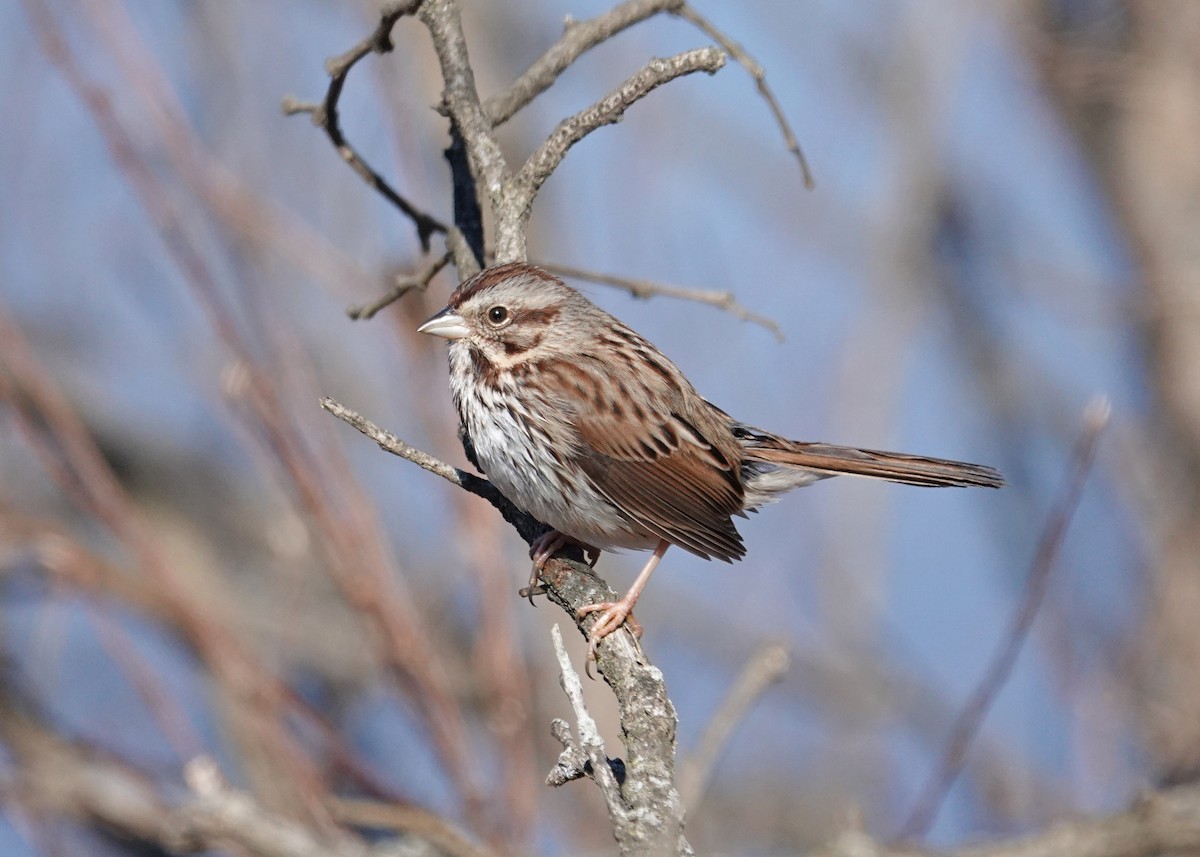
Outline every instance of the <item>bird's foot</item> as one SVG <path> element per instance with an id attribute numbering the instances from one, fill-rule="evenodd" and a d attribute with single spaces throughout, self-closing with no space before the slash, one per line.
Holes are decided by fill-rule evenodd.
<path id="1" fill-rule="evenodd" d="M 582 607 L 577 612 L 577 617 L 581 618 L 593 612 L 601 612 L 589 634 L 588 663 L 590 676 L 590 662 L 597 660 L 597 646 L 600 641 L 623 625 L 628 628 L 635 638 L 640 639 L 644 629 L 632 614 L 632 610 L 636 601 L 636 597 L 630 599 L 628 595 L 615 602 L 603 602 Z"/>
<path id="2" fill-rule="evenodd" d="M 533 563 L 528 586 L 521 594 L 527 596 L 533 605 L 533 595 L 545 593 L 545 589 L 540 583 L 540 574 L 546 564 L 558 551 L 567 546 L 574 545 L 581 548 L 590 567 L 595 567 L 601 552 L 599 548 L 580 541 L 551 528 L 531 543 L 529 555 Z"/>

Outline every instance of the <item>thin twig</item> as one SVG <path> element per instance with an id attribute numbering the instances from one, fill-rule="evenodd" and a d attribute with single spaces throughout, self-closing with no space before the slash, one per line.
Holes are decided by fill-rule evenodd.
<path id="1" fill-rule="evenodd" d="M 391 31 L 400 18 L 415 13 L 422 0 L 404 0 L 387 4 L 380 12 L 380 21 L 375 30 L 345 53 L 326 62 L 326 68 L 331 80 L 321 104 L 300 101 L 291 96 L 285 96 L 281 103 L 285 115 L 309 114 L 314 125 L 324 130 L 341 157 L 362 179 L 413 221 L 423 253 L 429 252 L 431 234 L 446 232 L 446 226 L 435 217 L 419 210 L 398 193 L 361 155 L 345 138 L 340 123 L 338 103 L 349 72 L 362 59 L 372 53 L 384 53 L 392 51 Z"/>
<path id="2" fill-rule="evenodd" d="M 400 457 L 404 458 L 460 487 L 464 487 L 462 478 L 465 474 L 452 466 L 408 444 L 396 436 L 380 428 L 363 416 L 327 396 L 320 400 L 321 407 L 373 440 L 384 450 Z"/>
<path id="3" fill-rule="evenodd" d="M 551 721 L 550 729 L 552 736 L 562 745 L 563 749 L 550 772 L 545 779 L 546 786 L 557 787 L 590 774 L 591 764 L 586 752 L 576 741 L 567 722 L 558 717 Z"/>
<path id="4" fill-rule="evenodd" d="M 1079 503 L 1084 482 L 1094 459 L 1098 439 L 1109 419 L 1111 407 L 1107 397 L 1096 397 L 1085 409 L 1082 428 L 1073 453 L 1070 472 L 1061 497 L 1046 524 L 1035 552 L 1027 580 L 1025 596 L 1013 617 L 1011 625 L 991 663 L 954 724 L 945 750 L 898 835 L 901 841 L 923 837 L 927 832 L 962 766 L 968 749 L 984 719 L 1010 675 L 1046 592 L 1050 575 L 1062 546 L 1068 526 Z"/>
<path id="5" fill-rule="evenodd" d="M 684 75 L 699 72 L 713 74 L 725 65 L 726 56 L 714 46 L 687 51 L 666 59 L 654 58 L 603 99 L 562 121 L 537 150 L 532 153 L 515 178 L 511 202 L 517 213 L 526 219 L 532 202 L 538 191 L 573 145 L 598 128 L 619 122 L 627 109 L 658 87 Z"/>
<path id="6" fill-rule="evenodd" d="M 815 182 L 806 158 L 792 130 L 780 104 L 766 81 L 765 72 L 759 63 L 752 58 L 739 43 L 735 42 L 691 7 L 682 3 L 670 12 L 692 23 L 713 39 L 740 65 L 753 77 L 760 95 L 767 103 L 784 137 L 786 147 L 796 157 L 801 170 L 805 187 L 810 190 L 815 187 Z"/>
<path id="7" fill-rule="evenodd" d="M 452 260 L 452 254 L 448 251 L 441 256 L 429 259 L 414 273 L 397 276 L 395 284 L 388 292 L 370 303 L 348 308 L 345 313 L 353 320 L 369 320 L 381 310 L 399 300 L 411 291 L 425 291 L 432 279 Z"/>
<path id="8" fill-rule="evenodd" d="M 484 110 L 494 127 L 501 125 L 552 85 L 562 73 L 584 53 L 633 25 L 664 11 L 674 11 L 683 5 L 684 0 L 628 0 L 602 14 L 584 21 L 567 20 L 563 35 L 523 72 L 505 92 L 494 95 L 484 103 Z"/>
<path id="9" fill-rule="evenodd" d="M 572 706 L 580 748 L 584 750 L 591 764 L 591 773 L 605 800 L 613 827 L 621 827 L 626 823 L 628 811 L 623 800 L 620 787 L 611 769 L 597 725 L 587 709 L 584 699 L 581 679 L 573 667 L 565 649 L 559 624 L 555 623 L 551 630 L 553 644 L 560 669 L 560 679 L 562 687 Z"/>
<path id="10" fill-rule="evenodd" d="M 778 323 L 768 317 L 751 311 L 738 302 L 732 292 L 686 288 L 644 279 L 630 278 L 596 272 L 558 264 L 538 263 L 544 268 L 561 277 L 584 280 L 595 283 L 617 287 L 626 291 L 635 298 L 648 299 L 655 297 L 666 297 L 690 301 L 715 307 L 730 313 L 737 318 L 760 326 L 771 332 L 781 343 L 785 339 Z"/>
<path id="11" fill-rule="evenodd" d="M 456 468 L 414 447 L 351 409 L 328 397 L 320 399 L 321 407 L 336 417 L 349 424 L 374 441 L 385 451 L 410 461 L 461 488 L 490 502 L 515 529 L 528 544 L 545 532 L 546 526 L 516 507 L 487 480 Z"/>
<path id="12" fill-rule="evenodd" d="M 769 642 L 757 649 L 747 661 L 733 685 L 712 716 L 697 742 L 696 749 L 691 758 L 682 765 L 679 777 L 681 798 L 690 812 L 694 812 L 706 789 L 716 762 L 727 743 L 735 727 L 743 721 L 749 710 L 769 687 L 783 677 L 790 665 L 791 657 L 787 647 L 782 642 Z"/>

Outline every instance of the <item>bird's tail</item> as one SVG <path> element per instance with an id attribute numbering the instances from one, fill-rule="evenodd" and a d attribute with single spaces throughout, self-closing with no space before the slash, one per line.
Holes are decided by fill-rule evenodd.
<path id="1" fill-rule="evenodd" d="M 790 441 L 740 425 L 735 433 L 742 442 L 746 462 L 758 462 L 762 465 L 792 468 L 811 475 L 812 480 L 837 475 L 855 475 L 926 487 L 965 487 L 972 486 L 998 488 L 1006 483 L 1001 474 L 991 467 L 963 462 L 908 454 L 852 448 L 821 443 Z"/>

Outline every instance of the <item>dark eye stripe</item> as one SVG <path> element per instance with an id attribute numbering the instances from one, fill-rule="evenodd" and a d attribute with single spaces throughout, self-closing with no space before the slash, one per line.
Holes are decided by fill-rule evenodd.
<path id="1" fill-rule="evenodd" d="M 525 325 L 547 325 L 551 323 L 558 317 L 560 310 L 555 307 L 547 307 L 538 309 L 528 309 L 520 312 L 515 320 Z"/>

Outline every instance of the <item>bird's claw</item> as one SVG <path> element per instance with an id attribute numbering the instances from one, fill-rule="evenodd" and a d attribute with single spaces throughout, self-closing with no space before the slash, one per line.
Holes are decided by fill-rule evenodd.
<path id="1" fill-rule="evenodd" d="M 589 678 L 593 678 L 591 671 L 591 664 L 599 659 L 597 648 L 600 641 L 623 625 L 632 633 L 635 639 L 640 639 L 645 630 L 632 614 L 632 603 L 623 599 L 616 602 L 603 602 L 584 606 L 577 611 L 577 619 L 594 612 L 601 613 L 588 635 L 589 643 L 585 670 Z"/>
<path id="2" fill-rule="evenodd" d="M 602 551 L 599 548 L 579 541 L 552 528 L 535 539 L 530 546 L 530 557 L 533 563 L 527 589 L 523 588 L 519 594 L 523 597 L 527 597 L 534 606 L 533 595 L 545 593 L 546 589 L 540 583 L 540 575 L 546 564 L 559 550 L 569 545 L 575 545 L 581 548 L 590 567 L 594 568 Z"/>

